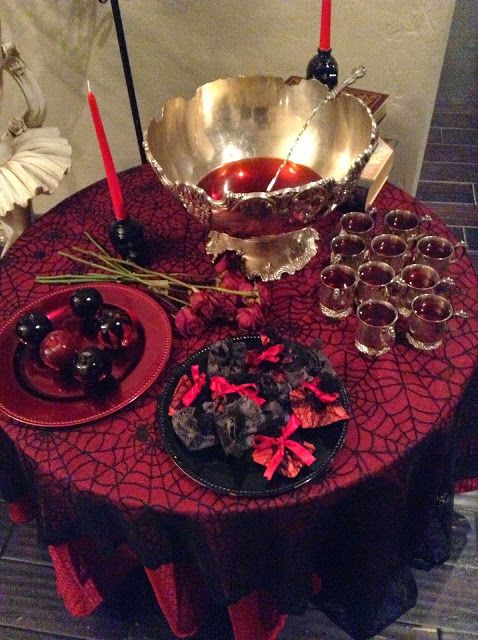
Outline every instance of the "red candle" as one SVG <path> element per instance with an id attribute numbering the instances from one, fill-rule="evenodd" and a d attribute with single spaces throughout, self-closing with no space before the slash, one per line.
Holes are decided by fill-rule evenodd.
<path id="1" fill-rule="evenodd" d="M 91 90 L 88 81 L 88 101 L 104 165 L 115 217 L 118 220 L 123 220 L 127 218 L 124 208 L 123 196 L 108 143 L 101 117 L 96 100 L 95 96 Z"/>
<path id="2" fill-rule="evenodd" d="M 325 51 L 330 49 L 330 34 L 331 12 L 331 0 L 322 0 L 321 24 L 320 37 L 320 42 L 319 49 Z"/>

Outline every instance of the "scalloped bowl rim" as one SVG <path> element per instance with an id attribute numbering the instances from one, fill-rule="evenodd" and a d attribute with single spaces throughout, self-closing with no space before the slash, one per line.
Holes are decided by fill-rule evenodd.
<path id="1" fill-rule="evenodd" d="M 153 124 L 158 123 L 163 119 L 165 110 L 170 102 L 179 98 L 186 102 L 194 100 L 203 88 L 220 81 L 236 80 L 242 78 L 258 79 L 263 78 L 281 81 L 293 90 L 294 86 L 289 85 L 279 76 L 270 76 L 259 74 L 250 76 L 242 75 L 216 79 L 197 87 L 193 95 L 187 99 L 182 96 L 176 96 L 168 99 L 162 108 L 160 118 L 152 118 L 143 135 L 143 146 L 148 160 L 166 186 L 172 190 L 179 190 L 183 185 L 199 192 L 212 207 L 221 209 L 238 200 L 259 198 L 265 200 L 270 199 L 271 196 L 278 196 L 296 194 L 321 187 L 327 184 L 339 184 L 346 183 L 355 164 L 365 155 L 371 155 L 376 146 L 378 140 L 377 129 L 377 124 L 370 109 L 361 98 L 351 94 L 341 93 L 334 99 L 338 100 L 345 95 L 361 104 L 369 117 L 371 125 L 370 142 L 350 163 L 347 173 L 340 179 L 326 177 L 295 187 L 288 187 L 271 191 L 243 192 L 229 192 L 221 199 L 214 199 L 203 189 L 196 184 L 186 181 L 172 181 L 154 156 L 149 146 L 148 135 Z M 312 79 L 304 82 L 319 82 Z"/>

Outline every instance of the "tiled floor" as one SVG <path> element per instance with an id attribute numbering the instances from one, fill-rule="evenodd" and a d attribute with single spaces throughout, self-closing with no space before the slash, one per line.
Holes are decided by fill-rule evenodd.
<path id="1" fill-rule="evenodd" d="M 437 103 L 431 126 L 417 193 L 417 197 L 426 203 L 445 220 L 456 237 L 467 242 L 470 257 L 478 271 L 478 104 L 457 104 Z"/>

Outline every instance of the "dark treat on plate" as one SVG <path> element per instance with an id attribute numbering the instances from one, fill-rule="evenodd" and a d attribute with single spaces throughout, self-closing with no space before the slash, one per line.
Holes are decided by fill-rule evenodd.
<path id="1" fill-rule="evenodd" d="M 77 353 L 74 359 L 72 368 L 74 377 L 87 386 L 95 385 L 108 379 L 112 370 L 112 363 L 108 354 L 104 351 L 94 346 L 89 346 Z"/>
<path id="2" fill-rule="evenodd" d="M 285 385 L 281 385 L 274 377 L 272 373 L 265 373 L 262 375 L 256 377 L 260 396 L 269 401 L 270 400 L 277 399 L 281 394 L 281 388 Z"/>
<path id="3" fill-rule="evenodd" d="M 137 335 L 132 320 L 126 313 L 120 310 L 109 309 L 102 312 L 99 322 L 97 337 L 100 344 L 107 348 L 115 350 L 129 347 L 135 342 Z"/>
<path id="4" fill-rule="evenodd" d="M 312 348 L 308 349 L 300 348 L 291 343 L 286 346 L 284 351 L 283 364 L 283 368 L 289 382 L 293 389 L 300 384 L 302 380 L 318 376 L 322 377 L 327 371 L 327 375 L 336 377 L 326 357 L 319 351 Z"/>
<path id="5" fill-rule="evenodd" d="M 53 326 L 47 315 L 41 312 L 36 311 L 23 315 L 16 324 L 16 333 L 22 343 L 31 346 L 39 346 L 45 336 L 53 330 Z"/>
<path id="6" fill-rule="evenodd" d="M 74 314 L 83 318 L 91 318 L 97 315 L 101 309 L 103 304 L 103 299 L 100 293 L 97 289 L 90 287 L 86 287 L 76 291 L 70 296 L 69 303 Z"/>
<path id="7" fill-rule="evenodd" d="M 217 342 L 197 352 L 178 368 L 170 384 L 166 388 L 161 402 L 160 417 L 165 446 L 176 462 L 188 475 L 204 485 L 221 492 L 247 496 L 275 495 L 299 486 L 325 470 L 342 443 L 349 414 L 346 409 L 348 403 L 343 386 L 317 343 L 311 346 L 298 344 L 269 332 L 265 334 L 231 338 Z"/>
<path id="8" fill-rule="evenodd" d="M 207 372 L 209 376 L 220 375 L 225 377 L 236 376 L 246 372 L 246 363 L 247 347 L 242 341 L 235 341 L 220 340 L 210 347 L 208 359 Z"/>
<path id="9" fill-rule="evenodd" d="M 195 411 L 194 407 L 183 407 L 175 412 L 171 418 L 174 431 L 188 449 L 192 451 L 200 450 L 217 444 L 217 437 L 215 432 L 214 421 L 202 420 L 200 424 L 195 416 Z"/>
<path id="10" fill-rule="evenodd" d="M 258 405 L 245 396 L 241 396 L 225 405 L 224 410 L 216 417 L 216 428 L 222 448 L 226 454 L 238 458 L 248 449 L 251 447 L 254 435 L 262 431 L 265 426 L 265 417 Z"/>
<path id="11" fill-rule="evenodd" d="M 329 367 L 325 367 L 320 373 L 320 388 L 325 392 L 332 393 L 340 391 L 340 382 L 338 377 L 336 373 Z"/>
<path id="12" fill-rule="evenodd" d="M 58 329 L 48 333 L 42 341 L 39 347 L 39 354 L 42 361 L 45 365 L 55 370 L 59 371 L 67 369 L 72 363 L 78 347 L 78 338 L 68 330 Z"/>

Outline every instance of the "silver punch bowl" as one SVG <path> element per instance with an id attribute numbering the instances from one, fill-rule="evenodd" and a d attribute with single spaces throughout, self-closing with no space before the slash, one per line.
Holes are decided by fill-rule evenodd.
<path id="1" fill-rule="evenodd" d="M 290 158 L 292 162 L 310 168 L 318 174 L 317 179 L 299 186 L 245 193 L 230 192 L 217 199 L 210 196 L 197 184 L 215 169 L 236 161 L 263 158 L 285 159 L 312 110 L 327 96 L 327 88 L 316 80 L 304 80 L 292 87 L 279 77 L 253 76 L 217 80 L 199 87 L 191 99 L 176 97 L 167 101 L 160 119 L 151 122 L 145 135 L 144 145 L 148 159 L 163 185 L 176 195 L 192 216 L 210 231 L 206 251 L 214 257 L 227 250 L 233 250 L 244 256 L 246 274 L 268 280 L 279 278 L 284 273 L 293 273 L 304 266 L 317 252 L 318 233 L 311 225 L 317 218 L 331 211 L 349 196 L 372 153 L 376 142 L 376 124 L 370 111 L 360 99 L 344 93 L 322 105 L 295 146 Z"/>

